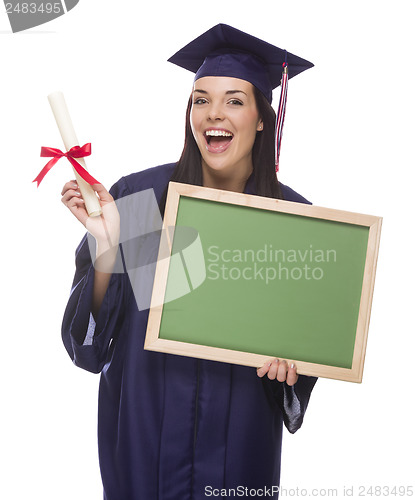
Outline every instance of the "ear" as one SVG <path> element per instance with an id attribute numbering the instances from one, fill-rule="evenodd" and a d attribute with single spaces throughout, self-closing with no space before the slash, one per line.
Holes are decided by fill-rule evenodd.
<path id="1" fill-rule="evenodd" d="M 262 131 L 263 129 L 263 122 L 261 118 L 258 122 L 257 129 L 255 130 L 259 131 Z"/>

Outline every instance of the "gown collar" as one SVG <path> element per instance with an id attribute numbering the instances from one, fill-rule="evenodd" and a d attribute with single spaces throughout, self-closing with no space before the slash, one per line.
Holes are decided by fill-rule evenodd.
<path id="1" fill-rule="evenodd" d="M 256 194 L 255 184 L 254 173 L 252 172 L 246 183 L 244 191 L 245 194 Z"/>

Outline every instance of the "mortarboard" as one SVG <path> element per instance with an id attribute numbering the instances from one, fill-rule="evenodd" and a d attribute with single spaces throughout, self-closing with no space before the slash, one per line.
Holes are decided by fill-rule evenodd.
<path id="1" fill-rule="evenodd" d="M 249 81 L 261 91 L 270 103 L 272 99 L 272 90 L 280 85 L 283 65 L 289 65 L 289 77 L 292 77 L 312 67 L 312 63 L 286 51 L 257 38 L 225 24 L 218 24 L 188 44 L 167 60 L 196 74 L 195 80 L 205 76 L 225 76 L 238 78 Z"/>
<path id="2" fill-rule="evenodd" d="M 218 24 L 192 41 L 167 60 L 196 74 L 195 80 L 207 76 L 222 76 L 238 78 L 250 82 L 262 92 L 268 101 L 272 103 L 272 90 L 281 84 L 281 93 L 276 125 L 276 139 L 277 143 L 276 160 L 276 167 L 278 171 L 278 164 L 287 93 L 287 83 L 288 79 L 312 67 L 312 63 L 262 40 L 225 24 Z"/>

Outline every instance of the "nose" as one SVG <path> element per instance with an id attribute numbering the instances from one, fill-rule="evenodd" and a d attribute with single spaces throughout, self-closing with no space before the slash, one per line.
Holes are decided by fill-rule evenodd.
<path id="1" fill-rule="evenodd" d="M 224 119 L 224 111 L 222 106 L 218 103 L 213 103 L 209 106 L 208 113 L 208 120 L 215 121 L 220 121 Z"/>

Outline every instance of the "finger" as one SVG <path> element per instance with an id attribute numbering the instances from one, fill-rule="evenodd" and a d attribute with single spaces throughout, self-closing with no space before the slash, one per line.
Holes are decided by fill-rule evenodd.
<path id="1" fill-rule="evenodd" d="M 290 366 L 288 370 L 287 377 L 286 381 L 287 385 L 292 386 L 298 381 L 298 376 L 296 366 L 292 363 Z"/>
<path id="2" fill-rule="evenodd" d="M 74 198 L 76 197 L 72 198 L 71 199 L 67 204 L 67 207 L 71 210 L 72 208 L 83 207 L 85 206 L 85 201 L 81 198 Z"/>
<path id="3" fill-rule="evenodd" d="M 263 363 L 265 364 L 261 367 L 257 369 L 257 374 L 259 377 L 263 377 L 268 371 L 271 365 L 273 360 L 270 361 L 265 363 Z"/>
<path id="4" fill-rule="evenodd" d="M 72 180 L 68 182 L 63 186 L 63 188 L 61 193 L 62 197 L 68 190 L 73 189 L 77 190 L 78 189 L 78 185 L 76 181 L 77 180 Z"/>
<path id="5" fill-rule="evenodd" d="M 86 227 L 87 222 L 89 217 L 86 209 L 84 200 L 82 199 L 72 199 L 67 206 L 67 207 L 72 214 Z"/>
<path id="6" fill-rule="evenodd" d="M 84 225 L 88 216 L 85 206 L 85 203 L 83 199 L 80 199 L 72 198 L 66 206 Z"/>
<path id="7" fill-rule="evenodd" d="M 283 382 L 286 381 L 287 373 L 288 369 L 288 365 L 286 361 L 284 360 L 279 363 L 277 374 L 277 377 L 276 377 L 279 382 Z"/>
<path id="8" fill-rule="evenodd" d="M 93 184 L 92 187 L 97 194 L 98 194 L 99 198 L 102 202 L 111 202 L 113 201 L 113 197 L 111 195 L 107 190 L 102 184 L 96 183 L 98 184 Z"/>
<path id="9" fill-rule="evenodd" d="M 276 378 L 280 363 L 278 359 L 277 359 L 273 361 L 270 367 L 267 375 L 270 380 L 275 380 L 275 378 Z"/>
<path id="10" fill-rule="evenodd" d="M 73 198 L 78 199 L 82 198 L 81 192 L 74 189 L 68 189 L 63 195 L 61 199 L 61 200 L 64 204 L 68 206 L 68 204 Z"/>

